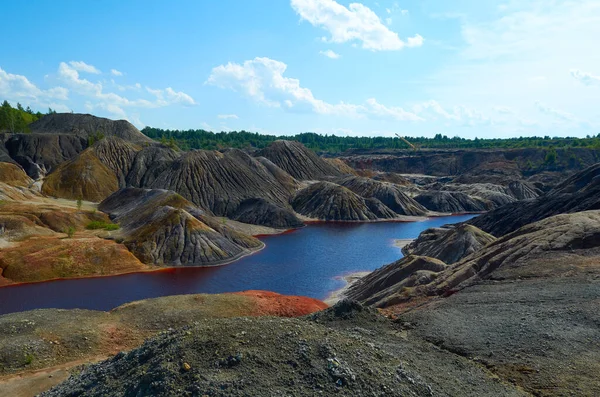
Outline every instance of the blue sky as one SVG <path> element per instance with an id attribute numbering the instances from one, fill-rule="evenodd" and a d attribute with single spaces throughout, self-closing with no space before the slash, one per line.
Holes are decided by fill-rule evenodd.
<path id="1" fill-rule="evenodd" d="M 523 136 L 527 135 L 580 136 L 600 134 L 600 51 L 600 2 L 596 0 L 523 0 L 519 1 L 431 0 L 365 0 L 353 3 L 341 0 L 279 0 L 119 1 L 104 0 L 100 2 L 46 1 L 5 3 L 0 31 L 0 98 L 41 110 L 51 107 L 58 110 L 90 113 L 115 119 L 127 119 L 140 128 L 146 125 L 172 129 L 203 128 L 215 131 L 243 129 L 274 134 L 290 134 L 307 131 L 340 135 L 431 136 L 437 133 L 470 138 Z"/>

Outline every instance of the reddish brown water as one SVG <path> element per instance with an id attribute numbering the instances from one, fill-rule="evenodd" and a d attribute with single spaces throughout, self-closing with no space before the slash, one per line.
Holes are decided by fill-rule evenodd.
<path id="1" fill-rule="evenodd" d="M 284 294 L 306 296 L 323 299 L 333 290 L 340 288 L 345 284 L 338 276 L 357 271 L 370 271 L 403 257 L 400 249 L 393 246 L 393 240 L 416 238 L 422 230 L 450 223 L 456 223 L 471 219 L 472 214 L 448 217 L 432 218 L 421 222 L 399 223 L 394 222 L 354 224 L 344 223 L 329 223 L 313 224 L 299 230 L 281 235 L 260 237 L 267 245 L 262 251 L 225 266 L 206 268 L 178 268 L 146 273 L 72 280 L 62 280 L 0 288 L 0 314 L 42 308 L 74 308 L 108 310 L 127 302 L 143 299 L 168 295 L 198 293 L 216 293 L 246 290 L 268 290 Z"/>

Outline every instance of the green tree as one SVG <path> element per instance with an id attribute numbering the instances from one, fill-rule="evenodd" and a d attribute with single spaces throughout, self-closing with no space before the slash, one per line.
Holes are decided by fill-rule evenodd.
<path id="1" fill-rule="evenodd" d="M 550 146 L 550 147 L 546 152 L 545 159 L 544 163 L 548 166 L 553 166 L 556 164 L 557 158 L 557 152 L 554 146 Z"/>

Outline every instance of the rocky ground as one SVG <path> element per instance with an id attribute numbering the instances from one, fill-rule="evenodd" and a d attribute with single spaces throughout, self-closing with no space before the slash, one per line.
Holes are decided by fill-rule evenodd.
<path id="1" fill-rule="evenodd" d="M 242 293 L 214 295 L 189 295 L 165 297 L 129 303 L 108 312 L 81 310 L 64 310 L 46 309 L 0 316 L 0 395 L 9 395 L 7 390 L 23 390 L 23 394 L 9 394 L 13 396 L 32 396 L 63 380 L 70 368 L 105 358 L 140 345 L 144 339 L 161 331 L 184 326 L 197 321 L 226 317 L 255 316 L 277 316 L 292 317 L 304 315 L 328 307 L 324 303 L 314 299 L 281 295 L 262 291 L 247 291 Z M 31 387 L 37 387 L 36 392 L 31 391 Z"/>
<path id="2" fill-rule="evenodd" d="M 374 312 L 352 303 L 342 302 L 333 308 L 302 319 L 250 318 L 204 320 L 177 330 L 164 332 L 128 353 L 122 353 L 105 362 L 90 367 L 42 396 L 171 395 L 208 396 L 303 396 L 326 395 L 359 396 L 425 396 L 442 395 L 517 396 L 526 395 L 516 387 L 502 382 L 480 365 L 407 335 L 402 328 Z"/>

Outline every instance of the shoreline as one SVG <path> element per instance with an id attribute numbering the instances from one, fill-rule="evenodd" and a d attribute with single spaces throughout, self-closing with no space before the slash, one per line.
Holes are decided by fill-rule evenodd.
<path id="1" fill-rule="evenodd" d="M 402 249 L 414 241 L 416 240 L 414 239 L 394 239 L 392 245 L 395 247 Z"/>
<path id="2" fill-rule="evenodd" d="M 355 283 L 359 280 L 371 273 L 370 271 L 359 271 L 340 276 L 336 276 L 335 279 L 340 279 L 344 280 L 346 284 L 341 288 L 330 292 L 327 297 L 323 300 L 327 305 L 332 306 L 345 298 L 344 293 Z"/>
<path id="3" fill-rule="evenodd" d="M 267 238 L 273 236 L 284 235 L 305 228 L 306 226 L 320 224 L 349 224 L 372 223 L 402 223 L 419 222 L 439 216 L 403 216 L 402 218 L 365 221 L 333 221 L 319 220 L 305 221 L 305 226 L 299 228 L 285 229 L 279 229 L 268 227 L 255 225 L 245 224 L 235 221 L 229 220 L 230 226 L 239 231 L 248 233 L 257 238 Z M 164 272 L 175 271 L 182 268 L 176 266 L 156 268 L 152 268 L 150 264 L 148 269 L 128 272 L 97 275 L 80 276 L 64 278 L 59 277 L 51 279 L 36 281 L 12 282 L 2 285 L 0 283 L 0 288 L 6 288 L 50 282 L 65 281 L 83 279 L 91 279 L 109 277 L 114 277 L 157 272 Z M 346 281 L 346 286 L 342 289 L 330 292 L 324 302 L 332 299 L 336 302 L 340 300 L 340 295 L 353 283 L 359 278 L 369 273 L 371 273 L 366 271 L 352 273 L 347 275 L 336 276 Z M 237 261 L 245 257 L 253 255 L 263 250 L 266 246 L 266 242 L 262 241 L 262 246 L 256 249 L 224 261 L 211 264 L 182 267 L 185 268 L 207 268 L 225 266 Z M 393 246 L 401 248 L 413 241 L 415 239 L 397 239 L 393 241 Z M 445 214 L 440 217 L 463 215 L 467 214 L 461 214 L 451 215 Z M 354 275 L 360 274 L 358 278 Z"/>

